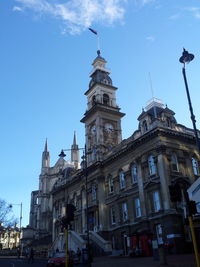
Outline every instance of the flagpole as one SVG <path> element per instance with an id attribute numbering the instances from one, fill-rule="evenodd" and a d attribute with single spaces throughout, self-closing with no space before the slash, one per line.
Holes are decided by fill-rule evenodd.
<path id="1" fill-rule="evenodd" d="M 88 28 L 91 32 L 97 36 L 97 50 L 100 51 L 100 41 L 99 36 L 97 31 L 91 28 Z"/>
<path id="2" fill-rule="evenodd" d="M 100 50 L 100 39 L 98 33 L 97 35 L 97 50 L 101 51 Z"/>

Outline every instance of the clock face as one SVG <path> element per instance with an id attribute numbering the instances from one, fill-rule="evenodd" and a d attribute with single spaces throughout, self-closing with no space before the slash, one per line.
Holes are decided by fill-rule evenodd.
<path id="1" fill-rule="evenodd" d="M 108 123 L 106 123 L 104 127 L 105 127 L 105 131 L 110 133 L 113 132 L 113 128 L 112 124 Z"/>
<path id="2" fill-rule="evenodd" d="M 96 134 L 96 126 L 94 124 L 91 128 L 91 132 L 93 136 L 94 135 Z"/>

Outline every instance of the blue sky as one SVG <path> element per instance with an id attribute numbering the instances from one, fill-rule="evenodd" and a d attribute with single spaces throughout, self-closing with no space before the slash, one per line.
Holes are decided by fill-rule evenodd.
<path id="1" fill-rule="evenodd" d="M 55 163 L 62 148 L 69 148 L 72 142 L 74 129 L 77 133 L 77 139 L 80 146 L 84 146 L 84 126 L 80 121 L 86 109 L 86 98 L 84 94 L 88 87 L 91 64 L 96 55 L 97 45 L 96 36 L 89 31 L 87 27 L 91 27 L 98 31 L 102 56 L 108 61 L 107 67 L 111 69 L 113 84 L 119 88 L 117 92 L 117 103 L 126 114 L 122 121 L 123 138 L 130 136 L 138 127 L 137 117 L 146 103 L 152 96 L 149 78 L 150 72 L 154 96 L 162 100 L 171 109 L 175 111 L 177 121 L 181 124 L 192 127 L 181 70 L 181 65 L 178 60 L 184 47 L 195 55 L 195 60 L 187 66 L 187 74 L 193 106 L 199 129 L 200 117 L 199 93 L 200 83 L 200 5 L 199 0 L 67 0 L 0 0 L 0 55 L 1 121 L 0 144 L 1 180 L 0 197 L 11 203 L 23 203 L 23 227 L 28 223 L 31 190 L 37 190 L 41 164 L 41 157 L 46 137 L 48 138 L 48 144 L 51 157 L 51 166 Z M 19 206 L 14 206 L 14 216 L 19 217 Z"/>

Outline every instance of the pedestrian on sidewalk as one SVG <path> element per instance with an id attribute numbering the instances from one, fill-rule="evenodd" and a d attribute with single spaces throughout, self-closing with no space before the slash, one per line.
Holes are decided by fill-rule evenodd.
<path id="1" fill-rule="evenodd" d="M 34 261 L 34 250 L 31 246 L 29 253 L 28 263 L 33 263 Z"/>

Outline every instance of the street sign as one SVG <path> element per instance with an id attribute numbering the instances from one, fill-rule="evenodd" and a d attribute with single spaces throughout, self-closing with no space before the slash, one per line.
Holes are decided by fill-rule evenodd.
<path id="1" fill-rule="evenodd" d="M 187 191 L 189 196 L 189 199 L 195 201 L 196 203 L 197 212 L 200 213 L 200 176 L 189 188 Z"/>

